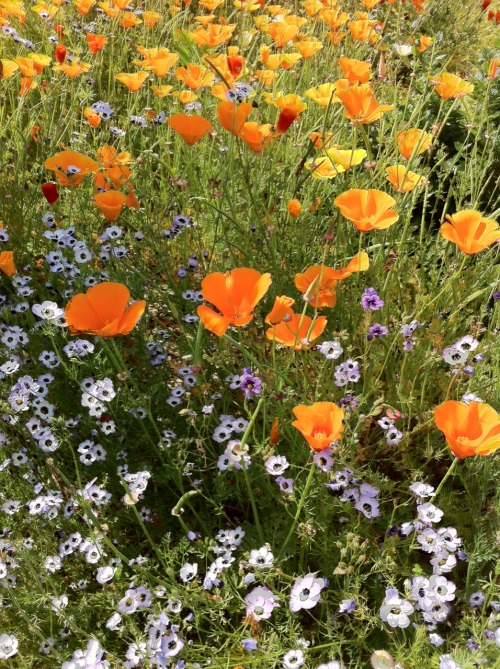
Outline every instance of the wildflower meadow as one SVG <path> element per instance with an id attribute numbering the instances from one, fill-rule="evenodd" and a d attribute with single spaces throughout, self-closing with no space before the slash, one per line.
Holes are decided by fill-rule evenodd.
<path id="1" fill-rule="evenodd" d="M 483 0 L 245 0 L 0 0 L 0 669 L 500 669 L 500 1 Z"/>

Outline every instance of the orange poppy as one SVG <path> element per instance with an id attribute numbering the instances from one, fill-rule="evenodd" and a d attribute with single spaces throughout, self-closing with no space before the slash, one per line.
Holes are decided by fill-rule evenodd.
<path id="1" fill-rule="evenodd" d="M 99 35 L 90 33 L 86 33 L 86 37 L 89 48 L 92 54 L 95 54 L 102 50 L 107 43 L 107 38 L 103 35 Z"/>
<path id="2" fill-rule="evenodd" d="M 202 282 L 202 294 L 204 299 L 212 304 L 217 308 L 218 312 L 205 305 L 199 306 L 197 312 L 204 327 L 219 336 L 223 335 L 231 324 L 240 328 L 253 320 L 253 311 L 258 303 L 267 292 L 272 281 L 270 274 L 262 274 L 255 270 L 247 268 L 238 268 L 224 274 L 216 272 L 208 275 Z"/>
<path id="3" fill-rule="evenodd" d="M 474 85 L 468 83 L 456 75 L 445 72 L 437 76 L 430 76 L 429 78 L 431 82 L 435 87 L 436 93 L 443 99 L 455 99 L 472 93 L 474 89 Z"/>
<path id="4" fill-rule="evenodd" d="M 152 11 L 144 11 L 142 16 L 144 27 L 149 28 L 153 28 L 162 18 L 162 14 Z"/>
<path id="5" fill-rule="evenodd" d="M 36 81 L 28 77 L 22 77 L 20 83 L 19 96 L 23 97 L 33 90 L 37 88 L 38 85 Z"/>
<path id="6" fill-rule="evenodd" d="M 479 212 L 474 210 L 463 210 L 451 215 L 447 215 L 446 218 L 449 222 L 442 225 L 440 229 L 440 234 L 447 240 L 455 243 L 462 252 L 468 255 L 472 255 L 484 250 L 496 242 L 500 241 L 500 226 L 495 220 L 486 218 Z"/>
<path id="7" fill-rule="evenodd" d="M 336 31 L 349 20 L 349 16 L 346 12 L 342 12 L 337 9 L 325 9 L 319 13 L 320 19 L 324 21 L 333 31 Z"/>
<path id="8" fill-rule="evenodd" d="M 71 187 L 76 187 L 81 184 L 86 175 L 97 171 L 99 167 L 98 163 L 92 159 L 80 153 L 70 150 L 59 153 L 46 160 L 44 163 L 45 168 L 54 172 L 57 180 L 60 185 Z"/>
<path id="9" fill-rule="evenodd" d="M 137 50 L 145 59 L 144 61 L 134 60 L 133 63 L 146 70 L 151 71 L 159 77 L 161 78 L 167 75 L 172 67 L 176 64 L 179 59 L 179 54 L 171 53 L 165 48 L 154 48 L 148 49 L 144 47 L 138 46 Z"/>
<path id="10" fill-rule="evenodd" d="M 130 92 L 137 92 L 143 85 L 149 74 L 148 72 L 137 72 L 135 73 L 121 73 L 117 74 L 115 78 L 121 83 L 128 88 Z"/>
<path id="11" fill-rule="evenodd" d="M 360 42 L 368 42 L 373 43 L 379 40 L 380 36 L 376 33 L 374 29 L 378 22 L 376 20 L 362 19 L 350 21 L 347 25 L 353 39 Z"/>
<path id="12" fill-rule="evenodd" d="M 294 282 L 297 289 L 307 296 L 307 300 L 314 308 L 329 307 L 334 307 L 336 303 L 336 287 L 339 282 L 349 277 L 353 273 L 367 270 L 369 266 L 369 259 L 367 253 L 361 252 L 352 259 L 345 268 L 336 270 L 324 265 L 319 265 L 310 267 L 303 273 L 296 274 Z"/>
<path id="13" fill-rule="evenodd" d="M 414 154 L 418 155 L 423 153 L 429 149 L 432 143 L 432 137 L 430 134 L 415 128 L 410 129 L 398 132 L 396 137 L 397 141 L 398 149 L 402 156 L 407 160 Z"/>
<path id="14" fill-rule="evenodd" d="M 387 178 L 393 187 L 399 192 L 404 193 L 412 191 L 417 185 L 423 185 L 423 176 L 410 171 L 408 171 L 406 165 L 397 165 L 386 168 Z"/>
<path id="15" fill-rule="evenodd" d="M 95 195 L 94 202 L 108 221 L 116 221 L 120 215 L 127 200 L 127 196 L 120 191 L 110 190 L 111 191 L 100 192 Z"/>
<path id="16" fill-rule="evenodd" d="M 157 97 L 161 99 L 166 96 L 169 95 L 172 90 L 173 87 L 170 85 L 166 85 L 156 86 L 152 85 L 151 89 L 155 95 Z"/>
<path id="17" fill-rule="evenodd" d="M 202 87 L 212 86 L 214 84 L 215 76 L 214 72 L 201 66 L 192 64 L 188 64 L 187 68 L 183 67 L 178 67 L 175 73 L 175 78 L 182 81 L 186 86 L 192 90 L 196 90 Z"/>
<path id="18" fill-rule="evenodd" d="M 73 0 L 73 3 L 80 14 L 84 16 L 88 14 L 89 12 L 95 4 L 96 0 Z"/>
<path id="19" fill-rule="evenodd" d="M 446 441 L 451 451 L 457 458 L 462 459 L 475 455 L 485 456 L 494 452 L 500 448 L 500 416 L 492 407 L 484 403 L 474 401 L 467 404 L 457 401 L 446 401 L 434 409 L 434 419 L 437 427 L 444 433 Z"/>
<path id="20" fill-rule="evenodd" d="M 17 63 L 11 60 L 0 59 L 0 80 L 9 78 L 15 74 L 19 69 L 19 67 Z"/>
<path id="21" fill-rule="evenodd" d="M 234 24 L 223 26 L 216 24 L 210 24 L 205 28 L 199 27 L 188 35 L 200 46 L 215 47 L 221 44 L 229 42 L 236 26 L 236 24 Z"/>
<path id="22" fill-rule="evenodd" d="M 433 41 L 431 37 L 424 35 L 422 35 L 419 40 L 418 53 L 422 53 L 425 51 L 432 45 Z"/>
<path id="23" fill-rule="evenodd" d="M 273 420 L 272 424 L 271 429 L 269 440 L 270 445 L 276 445 L 279 440 L 280 435 L 279 432 L 279 420 L 276 416 Z"/>
<path id="24" fill-rule="evenodd" d="M 55 48 L 55 57 L 56 61 L 60 64 L 64 63 L 67 53 L 67 47 L 62 43 L 58 43 Z"/>
<path id="25" fill-rule="evenodd" d="M 107 338 L 116 336 L 129 334 L 143 314 L 146 306 L 146 301 L 142 300 L 134 302 L 129 307 L 130 294 L 128 289 L 122 283 L 104 282 L 91 287 L 85 294 L 77 294 L 70 300 L 65 309 L 65 318 L 71 334 L 85 333 Z"/>
<path id="26" fill-rule="evenodd" d="M 292 348 L 297 351 L 306 348 L 323 333 L 327 323 L 326 317 L 321 316 L 313 320 L 306 315 L 293 313 L 287 315 L 283 320 L 266 331 L 266 335 L 267 339 Z"/>
<path id="27" fill-rule="evenodd" d="M 299 31 L 299 28 L 295 25 L 290 25 L 283 22 L 275 22 L 268 25 L 266 31 L 277 46 L 281 49 L 288 42 L 294 38 L 295 38 Z"/>
<path id="28" fill-rule="evenodd" d="M 339 64 L 344 76 L 349 82 L 351 84 L 357 84 L 355 83 L 363 84 L 368 82 L 372 78 L 371 65 L 369 62 L 343 57 L 345 58 L 339 58 Z"/>
<path id="29" fill-rule="evenodd" d="M 187 145 L 191 146 L 195 144 L 199 141 L 206 135 L 212 131 L 212 126 L 211 122 L 202 116 L 196 115 L 189 116 L 182 113 L 178 113 L 169 118 L 168 125 L 177 133 L 178 133 Z"/>
<path id="30" fill-rule="evenodd" d="M 390 111 L 394 109 L 394 105 L 380 105 L 377 101 L 373 92 L 369 84 L 362 84 L 357 86 L 351 86 L 345 90 L 339 90 L 336 94 L 341 101 L 345 108 L 347 118 L 362 124 L 369 124 L 379 119 L 383 113 Z"/>
<path id="31" fill-rule="evenodd" d="M 228 101 L 223 101 L 218 105 L 217 110 L 218 118 L 223 128 L 234 135 L 239 136 L 242 128 L 252 110 L 252 105 L 248 103 L 244 102 L 237 105 L 235 103 Z"/>
<path id="32" fill-rule="evenodd" d="M 291 307 L 296 303 L 294 299 L 287 296 L 280 296 L 275 298 L 275 302 L 271 311 L 265 318 L 265 322 L 270 325 L 276 325 L 284 321 L 290 321 L 294 315 Z"/>
<path id="33" fill-rule="evenodd" d="M 296 420 L 292 422 L 292 426 L 296 428 L 303 436 L 313 451 L 322 451 L 329 447 L 331 443 L 340 439 L 343 431 L 343 422 L 344 413 L 342 409 L 332 402 L 318 402 L 311 405 L 298 405 L 293 410 Z"/>
<path id="34" fill-rule="evenodd" d="M 27 57 L 17 57 L 14 62 L 17 64 L 19 70 L 23 77 L 30 78 L 35 76 L 41 72 L 34 59 Z"/>
<path id="35" fill-rule="evenodd" d="M 384 229 L 394 224 L 399 218 L 398 214 L 391 207 L 395 204 L 395 200 L 389 195 L 379 190 L 373 189 L 366 190 L 360 189 L 350 189 L 337 197 L 334 202 L 339 208 L 343 216 L 352 222 L 359 231 L 364 232 L 376 229 Z"/>
<path id="36" fill-rule="evenodd" d="M 75 58 L 71 63 L 64 63 L 53 67 L 53 70 L 62 72 L 70 78 L 75 78 L 80 75 L 87 72 L 91 69 L 91 65 L 89 63 L 81 62 L 79 58 Z"/>
<path id="37" fill-rule="evenodd" d="M 86 107 L 83 113 L 87 121 L 91 127 L 95 128 L 99 126 L 101 122 L 101 115 L 93 110 L 89 107 Z"/>
<path id="38" fill-rule="evenodd" d="M 290 216 L 295 219 L 296 218 L 301 214 L 302 210 L 302 206 L 299 200 L 295 199 L 291 199 L 287 204 L 287 210 Z"/>
<path id="39" fill-rule="evenodd" d="M 272 139 L 274 136 L 271 132 L 271 124 L 260 124 L 253 122 L 245 122 L 240 133 L 240 137 L 254 153 L 261 153 Z"/>
<path id="40" fill-rule="evenodd" d="M 14 253 L 11 251 L 4 251 L 0 253 L 0 271 L 10 277 L 16 273 L 16 269 L 14 261 Z"/>
<path id="41" fill-rule="evenodd" d="M 323 49 L 324 47 L 322 42 L 313 38 L 309 38 L 307 39 L 303 39 L 295 42 L 294 46 L 304 59 L 308 59 L 314 56 L 318 51 Z"/>
<path id="42" fill-rule="evenodd" d="M 120 25 L 124 28 L 130 28 L 142 24 L 142 20 L 138 18 L 138 16 L 132 12 L 124 12 L 124 14 L 120 16 L 119 21 Z"/>
<path id="43" fill-rule="evenodd" d="M 496 76 L 498 69 L 500 65 L 500 58 L 494 58 L 490 61 L 488 71 L 488 78 L 489 80 L 493 80 Z"/>

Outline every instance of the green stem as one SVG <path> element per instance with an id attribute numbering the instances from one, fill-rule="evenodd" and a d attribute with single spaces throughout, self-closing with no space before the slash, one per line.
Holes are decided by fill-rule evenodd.
<path id="1" fill-rule="evenodd" d="M 259 539 L 262 545 L 265 543 L 263 531 L 261 526 L 256 503 L 253 491 L 245 464 L 243 455 L 241 463 L 246 486 L 251 505 Z M 240 448 L 243 449 L 254 426 L 257 417 L 263 404 L 263 398 L 261 398 L 258 403 L 251 417 L 248 425 L 242 437 L 240 444 Z"/>
<path id="2" fill-rule="evenodd" d="M 440 483 L 438 487 L 432 496 L 431 499 L 433 499 L 439 494 L 445 483 L 453 471 L 456 465 L 459 460 L 459 458 L 455 457 L 453 461 Z"/>
<path id="3" fill-rule="evenodd" d="M 314 477 L 315 467 L 314 463 L 312 461 L 311 463 L 309 471 L 305 486 L 298 504 L 294 519 L 291 526 L 287 536 L 282 546 L 280 553 L 279 558 L 281 558 L 294 533 L 299 520 L 300 514 L 307 498 L 307 494 L 311 486 Z"/>

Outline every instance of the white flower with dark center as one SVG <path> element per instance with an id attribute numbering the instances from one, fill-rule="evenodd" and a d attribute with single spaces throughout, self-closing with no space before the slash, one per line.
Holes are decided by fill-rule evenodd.
<path id="1" fill-rule="evenodd" d="M 435 599 L 439 602 L 446 602 L 453 601 L 455 598 L 456 585 L 445 577 L 433 575 L 429 580 L 429 586 Z"/>
<path id="2" fill-rule="evenodd" d="M 295 582 L 290 593 L 290 609 L 294 612 L 304 609 L 311 609 L 316 605 L 320 598 L 321 592 L 327 585 L 326 579 L 322 578 L 316 578 L 316 573 L 310 573 L 303 577 L 299 577 Z"/>
<path id="3" fill-rule="evenodd" d="M 274 560 L 274 556 L 268 544 L 258 549 L 251 550 L 248 562 L 250 566 L 254 567 L 256 569 L 268 569 L 272 567 Z"/>
<path id="4" fill-rule="evenodd" d="M 444 514 L 444 512 L 429 502 L 422 504 L 417 506 L 418 518 L 422 521 L 428 523 L 434 523 L 439 522 Z"/>
<path id="5" fill-rule="evenodd" d="M 283 660 L 283 667 L 286 669 L 297 669 L 303 665 L 305 661 L 305 659 L 303 651 L 299 649 L 289 651 L 284 655 Z"/>
<path id="6" fill-rule="evenodd" d="M 40 304 L 34 304 L 32 307 L 32 312 L 37 316 L 43 320 L 50 321 L 56 320 L 64 315 L 64 310 L 58 307 L 56 303 L 49 301 L 45 301 Z"/>
<path id="7" fill-rule="evenodd" d="M 411 603 L 404 599 L 400 598 L 396 589 L 389 589 L 386 594 L 386 598 L 380 610 L 380 615 L 382 620 L 394 628 L 405 628 L 409 626 L 411 622 L 409 616 L 413 613 L 414 609 Z"/>
<path id="8" fill-rule="evenodd" d="M 190 564 L 192 563 L 186 563 L 181 567 L 179 575 L 181 579 L 185 584 L 194 580 L 197 574 L 198 570 L 198 564 L 196 563 Z"/>

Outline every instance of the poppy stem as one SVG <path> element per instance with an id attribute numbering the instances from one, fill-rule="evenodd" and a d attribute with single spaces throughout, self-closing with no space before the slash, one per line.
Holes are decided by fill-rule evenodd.
<path id="1" fill-rule="evenodd" d="M 453 461 L 440 483 L 438 487 L 430 499 L 433 500 L 439 494 L 445 483 L 453 471 L 456 465 L 459 460 L 459 458 L 455 457 Z"/>
<path id="2" fill-rule="evenodd" d="M 365 146 L 367 152 L 368 160 L 373 163 L 373 156 L 368 136 L 362 124 L 358 122 L 356 125 L 357 129 L 358 127 L 362 136 Z"/>
<path id="3" fill-rule="evenodd" d="M 241 464 L 244 475 L 245 483 L 252 508 L 254 518 L 257 531 L 261 545 L 264 545 L 265 539 L 260 521 L 255 498 L 244 459 L 244 455 L 242 455 Z M 247 426 L 240 442 L 240 448 L 242 452 L 245 445 L 254 426 L 256 420 L 264 401 L 262 397 L 258 402 L 257 406 L 254 411 Z"/>
<path id="4" fill-rule="evenodd" d="M 307 498 L 307 495 L 313 481 L 315 469 L 315 464 L 311 462 L 308 475 L 304 489 L 301 495 L 293 521 L 286 538 L 282 545 L 279 555 L 279 560 L 281 559 L 294 533 L 298 523 L 301 512 Z"/>

